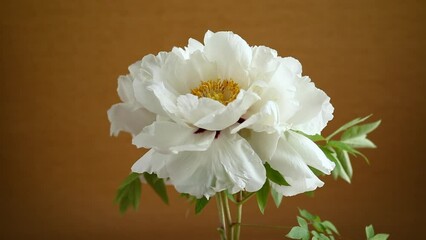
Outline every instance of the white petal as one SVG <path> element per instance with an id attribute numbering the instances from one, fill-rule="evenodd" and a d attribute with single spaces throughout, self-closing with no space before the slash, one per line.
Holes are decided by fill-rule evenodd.
<path id="1" fill-rule="evenodd" d="M 252 48 L 252 59 L 250 67 L 250 75 L 252 79 L 267 81 L 270 79 L 272 73 L 276 70 L 280 63 L 279 59 L 277 58 L 277 54 L 276 50 L 263 46 L 257 46 Z"/>
<path id="2" fill-rule="evenodd" d="M 258 132 L 246 129 L 242 131 L 244 138 L 249 142 L 252 147 L 262 160 L 263 161 L 269 161 L 275 152 L 277 147 L 278 142 L 280 135 L 276 132 L 274 133 Z"/>
<path id="3" fill-rule="evenodd" d="M 280 129 L 280 115 L 278 107 L 276 103 L 272 101 L 267 101 L 260 111 L 252 115 L 248 118 L 242 123 L 236 127 L 232 129 L 231 133 L 235 133 L 244 128 L 249 128 L 255 131 L 260 132 L 266 132 L 268 133 L 284 131 Z"/>
<path id="4" fill-rule="evenodd" d="M 300 62 L 296 59 L 292 57 L 283 57 L 285 58 L 280 58 L 280 62 L 284 63 L 285 66 L 295 74 L 299 76 L 301 76 L 302 72 L 302 66 Z"/>
<path id="5" fill-rule="evenodd" d="M 154 81 L 144 81 L 137 79 L 133 80 L 133 85 L 136 101 L 143 106 L 151 112 L 152 112 L 159 115 L 166 116 L 168 115 L 165 111 L 161 105 L 159 100 L 154 93 L 149 87 L 154 84 Z M 161 83 L 156 83 L 155 84 L 159 84 Z"/>
<path id="6" fill-rule="evenodd" d="M 218 76 L 221 79 L 231 79 L 239 83 L 240 87 L 244 89 L 248 89 L 249 83 L 248 74 L 247 70 L 251 61 L 252 55 L 251 49 L 247 42 L 239 36 L 230 32 L 219 32 L 211 34 L 206 34 L 205 43 L 204 52 L 209 60 L 217 64 Z"/>
<path id="7" fill-rule="evenodd" d="M 207 115 L 206 115 L 193 124 L 200 128 L 214 131 L 224 129 L 236 123 L 239 119 L 255 102 L 259 100 L 258 95 L 252 92 L 248 91 L 240 90 L 240 92 L 235 100 L 222 108 L 217 110 L 212 111 Z M 204 111 L 201 104 L 197 106 L 200 111 Z"/>
<path id="8" fill-rule="evenodd" d="M 135 100 L 133 88 L 133 81 L 131 77 L 129 76 L 120 76 L 118 79 L 118 90 L 117 88 L 118 94 L 119 96 L 123 103 L 124 102 L 134 102 Z"/>
<path id="9" fill-rule="evenodd" d="M 320 148 L 312 141 L 306 137 L 300 134 L 291 131 L 287 131 L 285 135 L 288 143 L 300 155 L 306 164 L 317 169 L 326 174 L 330 174 L 336 165 L 328 159 Z"/>
<path id="10" fill-rule="evenodd" d="M 190 194 L 199 198 L 203 196 L 210 197 L 216 193 L 226 189 L 233 193 L 243 190 L 251 192 L 259 190 L 264 184 L 266 177 L 264 166 L 259 158 L 247 142 L 242 138 L 237 135 L 231 135 L 226 131 L 222 131 L 218 138 L 214 140 L 210 148 L 204 152 L 180 152 L 167 162 L 167 169 L 170 176 L 170 182 L 174 185 L 178 192 Z"/>
<path id="11" fill-rule="evenodd" d="M 211 144 L 215 136 L 215 132 L 211 132 L 207 131 L 196 133 L 197 129 L 177 124 L 173 122 L 161 121 L 157 121 L 152 124 L 144 128 L 141 133 L 133 138 L 133 144 L 140 148 L 140 147 L 149 148 L 153 148 L 158 151 L 164 153 L 177 153 L 181 151 L 205 151 Z"/>
<path id="12" fill-rule="evenodd" d="M 120 103 L 112 106 L 108 111 L 108 118 L 111 123 L 110 131 L 111 135 L 117 136 L 120 131 L 125 131 L 130 133 L 134 136 L 140 133 L 144 127 L 151 124 L 155 119 L 155 115 L 147 110 L 143 108 L 138 108 L 131 104 L 125 103 Z"/>
<path id="13" fill-rule="evenodd" d="M 269 162 L 272 168 L 278 171 L 283 175 L 290 186 L 276 186 L 275 189 L 280 193 L 286 196 L 290 196 L 309 191 L 311 191 L 319 187 L 323 186 L 324 183 L 310 170 L 299 153 L 283 138 L 281 138 L 278 143 L 278 145 L 274 154 Z"/>
<path id="14" fill-rule="evenodd" d="M 300 111 L 295 114 L 288 122 L 293 124 L 293 130 L 298 130 L 310 135 L 319 134 L 322 130 L 333 117 L 333 113 L 334 109 L 330 102 L 330 98 L 321 90 L 315 87 L 314 83 L 310 81 L 309 77 L 298 78 L 298 80 L 296 83 L 296 95 L 295 97 L 298 101 L 300 105 Z"/>
<path id="15" fill-rule="evenodd" d="M 159 178 L 168 178 L 167 168 L 166 167 L 166 163 L 169 157 L 170 156 L 166 155 L 156 152 L 153 148 L 146 153 L 138 160 L 135 162 L 131 168 L 132 173 L 133 172 L 140 173 L 148 172 L 146 173 L 156 173 Z"/>

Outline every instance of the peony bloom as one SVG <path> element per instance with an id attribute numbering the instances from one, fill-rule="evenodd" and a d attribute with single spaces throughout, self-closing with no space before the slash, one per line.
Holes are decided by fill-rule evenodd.
<path id="1" fill-rule="evenodd" d="M 296 59 L 289 57 L 283 58 L 278 56 L 276 51 L 264 46 L 251 47 L 239 36 L 230 32 L 219 32 L 215 33 L 208 31 L 205 35 L 203 44 L 193 39 L 189 40 L 188 46 L 184 48 L 175 48 L 170 52 L 161 52 L 157 55 L 148 55 L 129 67 L 130 75 L 119 78 L 118 92 L 123 102 L 113 106 L 107 113 L 111 122 L 111 133 L 115 135 L 120 131 L 130 132 L 133 136 L 133 145 L 151 149 L 132 166 L 132 171 L 140 173 L 146 172 L 155 173 L 161 178 L 168 179 L 178 192 L 190 194 L 198 198 L 212 196 L 217 192 L 226 190 L 233 194 L 242 191 L 255 192 L 263 186 L 266 180 L 264 163 L 268 162 L 271 167 L 282 174 L 290 186 L 271 185 L 276 191 L 286 196 L 313 190 L 324 185 L 308 166 L 329 174 L 334 167 L 317 145 L 299 132 L 311 135 L 319 133 L 333 117 L 333 108 L 327 95 L 313 84 L 308 77 L 302 75 L 302 66 Z"/>

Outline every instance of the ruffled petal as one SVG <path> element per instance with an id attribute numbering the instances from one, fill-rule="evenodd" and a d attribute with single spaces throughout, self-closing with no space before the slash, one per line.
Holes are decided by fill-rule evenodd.
<path id="1" fill-rule="evenodd" d="M 134 163 L 131 169 L 132 172 L 141 173 L 147 172 L 148 173 L 156 173 L 159 178 L 164 178 L 162 179 L 168 178 L 168 175 L 166 165 L 169 155 L 159 153 L 153 149 L 151 149 L 146 153 L 138 160 Z"/>
<path id="2" fill-rule="evenodd" d="M 276 150 L 279 138 L 280 138 L 280 134 L 276 132 L 270 133 L 262 132 L 258 132 L 246 129 L 243 129 L 240 133 L 250 144 L 251 146 L 262 160 L 264 162 L 269 161 L 272 157 Z"/>
<path id="3" fill-rule="evenodd" d="M 287 141 L 295 151 L 299 154 L 306 164 L 317 169 L 326 174 L 330 174 L 334 168 L 335 164 L 327 158 L 321 149 L 312 141 L 306 137 L 300 134 L 290 131 L 286 132 L 286 137 Z"/>
<path id="4" fill-rule="evenodd" d="M 283 136 L 279 141 L 275 152 L 270 161 L 268 161 L 272 168 L 278 171 L 283 175 L 290 186 L 273 186 L 277 191 L 285 196 L 291 196 L 308 191 L 314 190 L 318 187 L 324 186 L 324 183 L 312 172 L 304 161 L 303 157 L 290 145 Z"/>
<path id="5" fill-rule="evenodd" d="M 239 36 L 231 32 L 219 32 L 215 33 L 207 32 L 204 39 L 205 46 L 204 49 L 204 53 L 209 60 L 217 64 L 218 77 L 221 79 L 231 79 L 239 83 L 240 87 L 244 89 L 247 89 L 250 83 L 249 82 L 248 74 L 247 70 L 251 61 L 252 57 L 251 49 L 247 42 Z"/>
<path id="6" fill-rule="evenodd" d="M 143 108 L 137 107 L 131 104 L 127 103 L 119 103 L 112 106 L 107 112 L 109 120 L 111 124 L 110 129 L 110 134 L 114 136 L 118 135 L 120 131 L 123 131 L 131 133 L 134 136 L 140 133 L 144 127 L 151 124 L 155 119 L 155 114 L 154 114 Z"/>
<path id="7" fill-rule="evenodd" d="M 321 133 L 322 130 L 333 117 L 333 113 L 334 109 L 330 102 L 330 98 L 321 90 L 315 87 L 314 83 L 310 79 L 309 77 L 301 77 L 296 82 L 296 94 L 295 98 L 299 103 L 299 110 L 292 118 L 287 121 L 293 124 L 292 129 L 301 131 L 307 134 L 312 135 Z"/>
<path id="8" fill-rule="evenodd" d="M 302 72 L 302 66 L 300 62 L 296 59 L 292 57 L 283 57 L 285 58 L 280 58 L 280 62 L 282 62 L 290 71 L 299 76 L 301 76 Z"/>
<path id="9" fill-rule="evenodd" d="M 204 197 L 211 197 L 216 193 L 226 189 L 231 193 L 235 193 L 243 190 L 251 192 L 259 190 L 263 185 L 266 179 L 266 174 L 262 162 L 250 146 L 247 141 L 242 138 L 238 135 L 229 134 L 227 131 L 223 131 L 213 142 L 211 146 L 207 151 L 201 152 L 181 152 L 175 155 L 170 155 L 171 157 L 167 163 L 167 171 L 170 175 L 170 181 L 175 187 L 178 192 L 190 194 L 198 198 Z"/>
<path id="10" fill-rule="evenodd" d="M 197 129 L 174 123 L 175 122 L 161 121 L 157 121 L 152 124 L 144 128 L 141 133 L 134 137 L 132 143 L 138 147 L 151 148 L 163 153 L 177 153 L 181 151 L 204 151 L 209 148 L 215 136 L 215 132 L 206 131 L 202 132 L 197 132 Z"/>
<path id="11" fill-rule="evenodd" d="M 134 102 L 135 100 L 133 88 L 133 81 L 131 77 L 129 76 L 120 76 L 118 79 L 118 87 L 117 91 L 120 98 L 122 102 Z"/>
<path id="12" fill-rule="evenodd" d="M 248 91 L 240 90 L 240 92 L 235 100 L 227 105 L 228 106 L 223 105 L 221 109 L 214 110 L 205 115 L 200 119 L 195 122 L 194 125 L 200 128 L 215 131 L 224 129 L 236 123 L 240 118 L 254 103 L 260 99 L 258 95 L 252 92 Z M 205 111 L 205 110 L 203 105 L 204 101 L 200 101 L 198 105 L 196 106 L 199 111 Z"/>

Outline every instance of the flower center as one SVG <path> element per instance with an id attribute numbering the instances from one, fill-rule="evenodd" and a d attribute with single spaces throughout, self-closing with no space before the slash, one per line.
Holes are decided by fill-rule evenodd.
<path id="1" fill-rule="evenodd" d="M 212 99 L 220 102 L 225 105 L 235 100 L 240 90 L 238 83 L 237 83 L 232 80 L 223 80 L 217 79 L 215 80 L 202 81 L 198 87 L 191 90 L 191 94 L 198 96 L 199 98 L 204 97 Z"/>

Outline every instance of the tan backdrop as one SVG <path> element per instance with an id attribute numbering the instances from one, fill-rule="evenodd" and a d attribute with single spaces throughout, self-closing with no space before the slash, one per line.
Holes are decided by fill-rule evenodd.
<path id="1" fill-rule="evenodd" d="M 124 134 L 116 138 L 109 137 L 109 124 L 106 114 L 107 109 L 119 100 L 116 94 L 117 75 L 126 74 L 128 65 L 148 54 L 185 45 L 189 36 L 201 40 L 206 30 L 233 30 L 253 45 L 266 45 L 276 49 L 283 56 L 294 56 L 302 62 L 305 75 L 310 75 L 317 85 L 329 94 L 336 109 L 334 119 L 324 133 L 329 132 L 350 119 L 374 113 L 373 120 L 382 119 L 384 124 L 370 137 L 380 148 L 364 152 L 371 158 L 371 167 L 359 158 L 354 160 L 354 179 L 351 185 L 325 177 L 326 184 L 312 199 L 304 195 L 284 199 L 282 207 L 278 210 L 271 204 L 266 210 L 266 216 L 260 215 L 253 200 L 245 208 L 244 223 L 289 226 L 296 224 L 297 207 L 308 209 L 335 223 L 341 231 L 343 239 L 363 239 L 365 225 L 373 223 L 379 232 L 389 232 L 393 239 L 420 239 L 416 233 L 424 234 L 421 228 L 425 213 L 424 180 L 424 142 L 426 56 L 425 37 L 425 1 L 368 0 L 360 1 L 289 1 L 285 0 L 267 1 L 135 1 L 3 1 L 0 6 L 1 30 L 0 72 L 1 76 L 1 207 L 2 219 L 0 239 L 216 239 L 217 218 L 215 204 L 210 204 L 202 215 L 196 217 L 189 205 L 170 187 L 171 206 L 165 206 L 149 188 L 144 188 L 140 210 L 121 216 L 113 202 L 116 188 L 129 171 L 130 165 L 144 153 L 131 145 L 130 137 Z M 242 239 L 282 239 L 288 229 L 243 227 Z"/>

